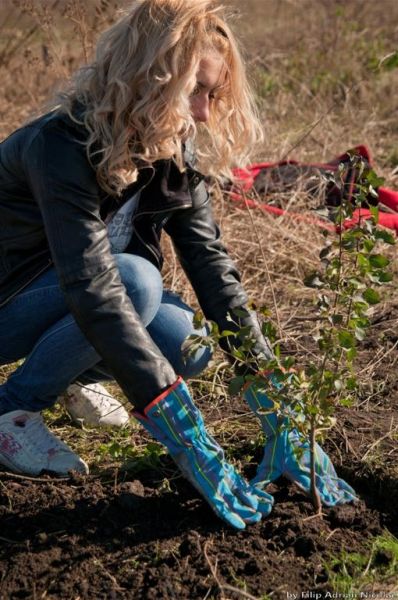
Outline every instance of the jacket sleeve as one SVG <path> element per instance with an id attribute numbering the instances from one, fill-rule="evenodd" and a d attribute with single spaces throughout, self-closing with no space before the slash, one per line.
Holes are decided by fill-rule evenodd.
<path id="1" fill-rule="evenodd" d="M 196 293 L 199 303 L 206 317 L 216 322 L 221 330 L 236 330 L 240 327 L 249 326 L 256 343 L 254 350 L 255 354 L 261 354 L 267 358 L 271 359 L 273 355 L 269 344 L 262 334 L 256 315 L 247 308 L 247 296 L 243 288 L 238 270 L 229 255 L 221 240 L 220 230 L 213 217 L 210 201 L 207 196 L 207 201 L 198 206 L 176 212 L 170 219 L 165 228 L 167 233 L 171 236 L 179 260 Z M 231 341 L 224 337 L 223 349 L 228 352 Z M 239 317 L 233 314 L 233 309 L 239 309 Z M 234 340 L 233 345 L 237 346 L 239 342 Z M 232 317 L 233 321 L 228 320 L 228 314 Z M 198 185 L 205 186 L 203 181 Z"/>
<path id="2" fill-rule="evenodd" d="M 52 257 L 68 307 L 83 333 L 102 358 L 128 398 L 140 409 L 156 397 L 162 390 L 174 383 L 177 377 L 169 363 L 149 336 L 125 291 L 115 262 L 110 250 L 106 227 L 100 217 L 100 190 L 94 172 L 87 159 L 84 147 L 58 128 L 49 126 L 36 135 L 24 154 L 24 164 L 28 184 L 40 208 Z"/>

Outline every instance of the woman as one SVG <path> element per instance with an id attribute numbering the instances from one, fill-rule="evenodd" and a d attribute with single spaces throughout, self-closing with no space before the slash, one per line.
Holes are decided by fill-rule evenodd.
<path id="1" fill-rule="evenodd" d="M 220 517 L 241 530 L 270 512 L 273 499 L 260 488 L 269 475 L 268 466 L 258 474 L 257 485 L 247 483 L 225 459 L 221 448 L 207 433 L 201 416 L 193 403 L 183 379 L 201 372 L 211 356 L 203 349 L 185 364 L 181 356 L 181 343 L 192 330 L 192 311 L 176 296 L 163 290 L 160 272 L 163 263 L 159 242 L 162 229 L 169 235 L 206 317 L 217 322 L 221 329 L 232 328 L 227 316 L 234 308 L 241 308 L 240 325 L 249 325 L 257 341 L 256 351 L 271 357 L 270 351 L 246 305 L 247 298 L 237 271 L 220 240 L 220 232 L 214 222 L 203 175 L 195 169 L 192 143 L 201 128 L 208 132 L 200 147 L 200 157 L 211 161 L 214 172 L 227 174 L 233 157 L 243 160 L 260 133 L 237 45 L 221 11 L 211 0 L 134 0 L 128 13 L 99 39 L 95 61 L 78 73 L 54 110 L 15 132 L 0 147 L 0 333 L 1 337 L 0 364 L 26 358 L 0 388 L 0 462 L 14 471 L 36 474 L 45 469 L 63 475 L 73 468 L 87 473 L 87 464 L 47 429 L 40 415 L 73 382 L 87 383 L 114 377 L 135 409 L 135 416 L 154 437 L 165 445 L 180 468 Z M 320 490 L 326 503 L 333 504 L 353 499 L 352 490 L 330 472 L 330 462 L 319 466 Z M 269 400 L 260 390 L 249 388 L 245 396 L 255 411 Z M 299 474 L 305 468 L 296 461 Z"/>

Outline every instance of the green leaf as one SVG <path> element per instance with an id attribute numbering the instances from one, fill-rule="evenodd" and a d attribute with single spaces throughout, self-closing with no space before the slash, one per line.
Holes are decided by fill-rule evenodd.
<path id="1" fill-rule="evenodd" d="M 218 324 L 213 321 L 210 321 L 210 335 L 216 337 L 220 336 L 219 335 L 219 328 Z"/>
<path id="2" fill-rule="evenodd" d="M 368 309 L 370 305 L 366 302 L 362 296 L 360 297 L 356 296 L 354 300 L 353 301 L 353 309 L 358 316 L 362 316 Z"/>
<path id="3" fill-rule="evenodd" d="M 343 321 L 343 315 L 339 314 L 335 314 L 333 315 L 332 316 L 332 322 L 334 325 L 338 325 L 342 323 Z"/>
<path id="4" fill-rule="evenodd" d="M 365 248 L 367 252 L 371 252 L 373 249 L 375 245 L 375 241 L 371 239 L 365 239 L 363 242 Z"/>
<path id="5" fill-rule="evenodd" d="M 379 293 L 375 290 L 371 288 L 367 288 L 363 293 L 364 298 L 370 305 L 374 305 L 379 303 L 381 299 Z"/>
<path id="6" fill-rule="evenodd" d="M 369 262 L 372 267 L 377 268 L 383 268 L 389 265 L 390 262 L 388 258 L 383 255 L 379 254 L 375 254 L 370 256 L 369 257 Z"/>
<path id="7" fill-rule="evenodd" d="M 338 337 L 340 345 L 345 349 L 349 350 L 350 349 L 354 347 L 355 347 L 355 339 L 352 333 L 346 330 L 342 330 L 338 332 Z"/>
<path id="8" fill-rule="evenodd" d="M 262 306 L 257 309 L 257 311 L 258 313 L 265 317 L 271 317 L 272 315 L 272 311 L 266 306 Z"/>
<path id="9" fill-rule="evenodd" d="M 376 226 L 375 222 L 369 219 L 365 219 L 362 226 L 367 233 L 368 234 L 373 235 L 373 234 L 375 230 Z"/>
<path id="10" fill-rule="evenodd" d="M 366 175 L 365 178 L 368 184 L 372 186 L 373 188 L 377 188 L 384 184 L 384 178 L 378 176 L 374 170 L 370 169 Z"/>
<path id="11" fill-rule="evenodd" d="M 220 337 L 222 338 L 227 337 L 236 337 L 236 332 L 235 332 L 228 330 L 223 330 L 221 333 Z"/>
<path id="12" fill-rule="evenodd" d="M 248 312 L 246 310 L 239 308 L 233 308 L 232 311 L 233 315 L 238 317 L 241 318 L 245 318 L 248 316 Z"/>
<path id="13" fill-rule="evenodd" d="M 366 336 L 366 332 L 363 328 L 357 327 L 356 327 L 354 332 L 355 336 L 358 341 L 362 341 L 364 340 Z"/>
<path id="14" fill-rule="evenodd" d="M 383 241 L 388 244 L 393 245 L 397 242 L 396 241 L 393 235 L 388 231 L 383 229 L 377 229 L 375 233 L 375 237 L 378 239 Z"/>
<path id="15" fill-rule="evenodd" d="M 282 364 L 284 369 L 287 370 L 291 369 L 295 363 L 295 358 L 291 356 L 290 356 L 283 359 Z"/>
<path id="16" fill-rule="evenodd" d="M 358 265 L 364 270 L 368 270 L 370 266 L 370 262 L 368 258 L 368 257 L 361 253 L 358 253 L 357 257 Z"/>
<path id="17" fill-rule="evenodd" d="M 242 376 L 237 376 L 232 379 L 229 384 L 228 389 L 230 395 L 234 396 L 239 394 L 240 393 L 245 382 L 245 378 Z"/>
<path id="18" fill-rule="evenodd" d="M 270 340 L 272 342 L 276 339 L 277 335 L 277 333 L 276 329 L 270 321 L 266 321 L 262 323 L 261 330 L 264 336 Z"/>
<path id="19" fill-rule="evenodd" d="M 241 361 L 241 362 L 245 362 L 246 358 L 246 354 L 239 349 L 238 348 L 234 348 L 232 351 L 232 353 L 233 357 Z"/>
<path id="20" fill-rule="evenodd" d="M 352 376 L 353 377 L 349 377 L 346 381 L 346 386 L 348 390 L 353 391 L 356 389 L 358 384 L 357 381 L 356 377 Z"/>
<path id="21" fill-rule="evenodd" d="M 393 280 L 393 276 L 391 273 L 384 271 L 382 271 L 378 273 L 379 282 L 382 283 L 387 283 L 392 281 Z"/>
<path id="22" fill-rule="evenodd" d="M 340 405 L 344 407 L 350 407 L 353 405 L 354 401 L 352 398 L 348 397 L 346 398 L 344 398 L 339 401 Z"/>
<path id="23" fill-rule="evenodd" d="M 383 69 L 388 70 L 392 70 L 398 67 L 398 51 L 395 51 L 385 56 L 380 62 L 380 67 Z"/>
<path id="24" fill-rule="evenodd" d="M 362 282 L 355 277 L 352 277 L 348 278 L 348 283 L 355 289 L 363 289 L 365 286 Z"/>
<path id="25" fill-rule="evenodd" d="M 248 325 L 246 326 L 241 327 L 237 333 L 238 338 L 243 341 L 247 339 L 247 338 L 251 338 L 252 332 L 253 334 L 252 327 Z"/>
<path id="26" fill-rule="evenodd" d="M 355 359 L 357 355 L 357 351 L 356 348 L 353 347 L 348 350 L 346 356 L 347 356 L 347 360 L 351 362 Z"/>
<path id="27" fill-rule="evenodd" d="M 364 317 L 354 317 L 349 320 L 349 326 L 352 330 L 358 327 L 362 329 L 364 329 L 369 326 L 370 322 L 368 318 Z"/>
<path id="28" fill-rule="evenodd" d="M 373 283 L 379 284 L 380 282 L 380 274 L 381 273 L 377 272 L 373 274 L 372 273 L 368 273 L 367 276 L 369 280 Z"/>
<path id="29" fill-rule="evenodd" d="M 376 223 L 380 222 L 379 221 L 379 210 L 377 206 L 370 205 L 369 208 L 370 212 Z M 377 192 L 375 192 L 377 198 Z"/>
<path id="30" fill-rule="evenodd" d="M 204 327 L 206 323 L 206 320 L 202 311 L 199 310 L 195 312 L 193 319 L 193 324 L 195 329 L 200 329 Z"/>

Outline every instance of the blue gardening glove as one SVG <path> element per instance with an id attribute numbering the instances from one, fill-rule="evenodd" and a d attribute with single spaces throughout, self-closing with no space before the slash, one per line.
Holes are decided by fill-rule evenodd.
<path id="1" fill-rule="evenodd" d="M 264 390 L 253 383 L 244 391 L 244 397 L 251 409 L 260 420 L 263 430 L 267 438 L 262 461 L 258 467 L 256 476 L 250 483 L 263 487 L 282 475 L 298 485 L 305 493 L 310 494 L 310 454 L 309 443 L 300 439 L 297 430 L 287 431 L 288 417 L 280 416 L 273 410 L 274 404 L 272 400 L 268 398 Z M 355 492 L 346 482 L 338 477 L 331 461 L 327 455 L 317 443 L 315 447 L 316 486 L 323 504 L 327 506 L 333 506 L 357 500 Z"/>
<path id="2" fill-rule="evenodd" d="M 248 523 L 257 523 L 263 515 L 270 514 L 273 502 L 272 496 L 246 482 L 226 460 L 222 448 L 206 431 L 202 415 L 193 403 L 185 383 L 180 377 L 175 384 L 145 409 L 144 414 L 134 413 L 139 422 L 160 442 L 167 447 L 172 457 L 184 475 L 207 501 L 219 517 L 238 529 L 244 529 Z"/>

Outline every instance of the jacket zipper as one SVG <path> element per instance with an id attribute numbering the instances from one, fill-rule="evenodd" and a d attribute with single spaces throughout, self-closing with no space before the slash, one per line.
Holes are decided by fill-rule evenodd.
<path id="1" fill-rule="evenodd" d="M 42 268 L 23 285 L 23 286 L 18 289 L 8 297 L 0 304 L 0 308 L 1 308 L 10 301 L 16 296 L 31 283 L 39 276 L 52 264 L 52 260 L 50 259 L 49 259 L 47 264 Z"/>
<path id="2" fill-rule="evenodd" d="M 138 233 L 135 227 L 134 223 L 135 219 L 141 216 L 158 214 L 164 212 L 171 212 L 177 210 L 189 208 L 193 205 L 191 204 L 181 204 L 183 205 L 176 206 L 165 210 L 149 211 L 141 212 L 137 214 L 132 217 L 133 235 L 135 234 L 136 236 L 147 250 L 152 253 L 158 263 L 160 258 L 161 254 L 157 255 L 157 254 L 153 249 L 148 246 Z"/>

